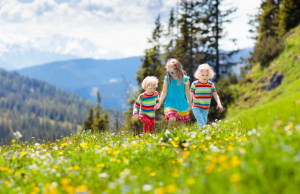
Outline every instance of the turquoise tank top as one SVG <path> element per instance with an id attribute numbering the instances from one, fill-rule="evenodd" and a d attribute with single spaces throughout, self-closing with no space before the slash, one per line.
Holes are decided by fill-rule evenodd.
<path id="1" fill-rule="evenodd" d="M 164 109 L 166 110 L 168 108 L 174 109 L 179 111 L 182 112 L 187 112 L 189 109 L 189 104 L 186 97 L 185 92 L 185 85 L 183 84 L 186 83 L 189 79 L 189 77 L 188 76 L 184 76 L 184 83 L 180 79 L 180 85 L 177 85 L 178 81 L 178 80 L 171 77 L 171 84 L 169 81 L 166 75 L 164 78 L 168 84 L 168 90 L 167 95 L 165 101 Z"/>

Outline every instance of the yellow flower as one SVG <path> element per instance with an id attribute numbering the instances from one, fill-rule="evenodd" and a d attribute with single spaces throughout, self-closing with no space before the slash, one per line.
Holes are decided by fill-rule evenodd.
<path id="1" fill-rule="evenodd" d="M 179 147 L 175 142 L 176 141 L 171 141 L 171 145 L 176 148 Z"/>
<path id="2" fill-rule="evenodd" d="M 65 147 L 69 144 L 67 143 L 63 143 L 62 142 L 61 147 Z"/>
<path id="3" fill-rule="evenodd" d="M 163 187 L 159 187 L 155 189 L 155 194 L 164 194 L 165 193 L 165 189 Z"/>
<path id="4" fill-rule="evenodd" d="M 223 154 L 218 157 L 218 162 L 221 164 L 225 162 L 226 162 L 227 158 L 227 155 Z"/>
<path id="5" fill-rule="evenodd" d="M 228 147 L 227 145 L 227 150 L 230 151 L 234 150 L 234 147 L 230 145 Z"/>
<path id="6" fill-rule="evenodd" d="M 8 185 L 10 182 L 9 181 L 5 181 L 4 184 L 4 185 Z"/>
<path id="7" fill-rule="evenodd" d="M 187 180 L 187 184 L 191 185 L 195 184 L 195 179 L 192 177 Z"/>
<path id="8" fill-rule="evenodd" d="M 24 152 L 23 150 L 20 154 L 21 157 L 25 156 L 26 154 L 25 150 Z"/>
<path id="9" fill-rule="evenodd" d="M 115 150 L 111 153 L 114 155 L 117 155 L 121 152 L 119 150 Z"/>
<path id="10" fill-rule="evenodd" d="M 215 131 L 211 131 L 212 134 L 215 134 Z"/>
<path id="11" fill-rule="evenodd" d="M 36 185 L 33 189 L 34 194 L 35 193 L 39 191 L 41 189 L 38 187 Z"/>
<path id="12" fill-rule="evenodd" d="M 241 178 L 241 177 L 239 173 L 234 174 L 230 175 L 229 180 L 229 181 L 233 183 L 237 183 L 240 182 Z"/>
<path id="13" fill-rule="evenodd" d="M 14 176 L 17 177 L 19 176 L 19 173 L 15 172 L 17 173 L 14 173 Z"/>
<path id="14" fill-rule="evenodd" d="M 177 190 L 177 186 L 174 184 L 170 184 L 172 185 L 168 185 L 166 188 L 167 193 L 173 193 Z"/>
<path id="15" fill-rule="evenodd" d="M 248 141 L 247 137 L 243 136 L 245 137 L 242 137 L 242 141 L 244 142 Z"/>
<path id="16" fill-rule="evenodd" d="M 59 166 L 58 165 L 54 165 L 53 168 L 54 169 L 58 169 Z"/>
<path id="17" fill-rule="evenodd" d="M 192 148 L 196 149 L 194 148 L 197 148 L 197 146 L 193 144 L 192 147 Z"/>
<path id="18" fill-rule="evenodd" d="M 88 143 L 87 142 L 83 142 L 83 144 L 82 142 L 80 146 L 84 149 L 87 147 Z"/>
<path id="19" fill-rule="evenodd" d="M 209 174 L 210 173 L 212 173 L 215 168 L 215 164 L 214 163 L 210 163 L 205 170 L 205 172 Z"/>
<path id="20" fill-rule="evenodd" d="M 231 159 L 231 165 L 234 167 L 239 166 L 241 164 L 241 160 L 236 156 L 233 156 Z"/>
<path id="21" fill-rule="evenodd" d="M 74 187 L 72 186 L 65 186 L 64 189 L 68 194 L 73 194 L 74 192 Z"/>
<path id="22" fill-rule="evenodd" d="M 79 166 L 78 165 L 74 165 L 72 168 L 72 170 L 79 170 Z"/>
<path id="23" fill-rule="evenodd" d="M 155 172 L 151 172 L 150 175 L 151 176 L 153 177 L 157 175 L 156 174 Z"/>
<path id="24" fill-rule="evenodd" d="M 62 178 L 61 180 L 61 184 L 64 186 L 69 185 L 71 181 L 70 179 L 65 177 L 66 178 Z"/>
<path id="25" fill-rule="evenodd" d="M 218 159 L 216 156 L 212 156 L 211 158 L 211 162 L 214 163 L 215 163 L 219 160 Z"/>
<path id="26" fill-rule="evenodd" d="M 177 141 L 179 140 L 179 137 L 175 137 L 174 140 Z"/>
<path id="27" fill-rule="evenodd" d="M 82 185 L 80 185 L 76 187 L 75 192 L 79 193 L 84 191 L 88 190 L 88 186 L 84 184 Z"/>
<path id="28" fill-rule="evenodd" d="M 178 170 L 175 170 L 173 174 L 171 175 L 175 178 L 178 178 L 180 176 Z"/>

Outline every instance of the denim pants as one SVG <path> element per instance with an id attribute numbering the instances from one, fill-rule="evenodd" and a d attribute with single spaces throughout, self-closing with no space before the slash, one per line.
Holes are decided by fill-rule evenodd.
<path id="1" fill-rule="evenodd" d="M 193 107 L 192 109 L 194 114 L 197 121 L 197 126 L 200 127 L 202 126 L 205 127 L 207 122 L 208 110 L 210 109 L 200 109 L 202 108 Z"/>

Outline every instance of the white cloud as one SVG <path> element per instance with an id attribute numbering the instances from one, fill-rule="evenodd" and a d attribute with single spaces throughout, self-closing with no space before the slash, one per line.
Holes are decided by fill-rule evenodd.
<path id="1" fill-rule="evenodd" d="M 0 0 L 0 24 L 1 28 L 0 39 L 0 55 L 11 52 L 12 48 L 25 49 L 30 50 L 34 49 L 40 52 L 48 52 L 58 54 L 68 54 L 73 56 L 109 59 L 143 55 L 143 52 L 147 46 L 147 38 L 151 36 L 151 32 L 154 27 L 154 20 L 158 14 L 162 14 L 162 21 L 166 21 L 171 8 L 177 4 L 178 0 L 82 0 L 77 3 L 72 2 L 59 4 L 52 0 L 36 0 L 31 3 L 21 3 L 16 0 Z M 231 24 L 226 25 L 226 29 L 229 33 L 228 38 L 237 37 L 240 48 L 253 46 L 253 42 L 247 38 L 249 26 L 247 24 L 248 18 L 246 13 L 253 13 L 253 8 L 259 5 L 260 0 L 245 0 L 241 1 L 235 0 L 233 4 L 239 7 L 239 11 L 235 14 L 238 18 L 234 20 Z M 228 42 L 224 41 L 222 43 L 224 47 L 233 48 Z"/>

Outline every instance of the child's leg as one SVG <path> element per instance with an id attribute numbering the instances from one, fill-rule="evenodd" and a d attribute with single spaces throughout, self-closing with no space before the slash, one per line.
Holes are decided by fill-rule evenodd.
<path id="1" fill-rule="evenodd" d="M 205 127 L 207 123 L 208 111 L 210 110 L 206 109 L 202 109 L 202 114 L 204 122 L 205 123 L 204 125 Z"/>
<path id="2" fill-rule="evenodd" d="M 152 134 L 153 134 L 153 130 L 155 125 L 155 118 L 150 118 L 151 123 L 150 132 Z"/>
<path id="3" fill-rule="evenodd" d="M 197 125 L 198 127 L 203 126 L 207 125 L 206 124 L 206 123 L 203 118 L 204 118 L 203 116 L 202 109 L 195 107 L 192 108 L 194 114 L 197 121 Z"/>
<path id="4" fill-rule="evenodd" d="M 177 117 L 169 117 L 168 128 L 170 129 L 176 127 Z"/>
<path id="5" fill-rule="evenodd" d="M 144 130 L 143 128 L 144 132 L 145 133 L 149 133 L 150 131 L 151 125 L 152 125 L 149 117 L 145 115 L 140 115 L 139 117 L 140 121 L 144 124 Z"/>

